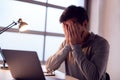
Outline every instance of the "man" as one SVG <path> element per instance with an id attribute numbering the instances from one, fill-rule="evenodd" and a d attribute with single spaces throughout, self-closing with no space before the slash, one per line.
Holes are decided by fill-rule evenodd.
<path id="1" fill-rule="evenodd" d="M 84 8 L 72 5 L 65 9 L 65 10 L 62 14 L 60 18 L 60 21 L 62 24 L 65 35 L 65 40 L 62 44 L 59 50 L 52 56 L 47 60 L 46 67 L 48 71 L 49 72 L 53 71 L 59 68 L 59 67 L 63 61 L 65 61 L 65 65 L 66 75 L 68 75 L 76 78 L 80 80 L 106 80 L 106 74 L 105 76 L 108 59 L 109 51 L 109 45 L 107 41 L 103 38 L 91 32 L 89 32 L 88 27 L 88 22 L 89 22 L 87 13 Z"/>

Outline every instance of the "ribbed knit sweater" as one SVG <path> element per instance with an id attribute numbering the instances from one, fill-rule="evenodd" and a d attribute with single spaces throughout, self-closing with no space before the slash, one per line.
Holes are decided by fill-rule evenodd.
<path id="1" fill-rule="evenodd" d="M 76 78 L 80 80 L 106 80 L 105 77 L 106 69 L 108 60 L 109 52 L 109 43 L 104 38 L 99 36 L 92 33 L 91 33 L 88 39 L 84 44 L 68 45 L 65 43 L 65 41 L 62 43 L 58 51 L 52 56 L 47 60 L 46 65 L 47 70 L 51 70 L 52 71 L 58 69 L 60 67 L 61 63 L 65 61 L 65 65 L 66 75 L 68 75 Z"/>

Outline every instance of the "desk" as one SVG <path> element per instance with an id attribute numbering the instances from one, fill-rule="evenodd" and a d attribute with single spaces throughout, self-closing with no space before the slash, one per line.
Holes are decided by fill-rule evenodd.
<path id="1" fill-rule="evenodd" d="M 10 70 L 6 70 L 0 69 L 0 80 L 13 80 L 13 78 L 10 72 Z M 53 77 L 61 79 L 65 79 L 65 77 L 64 73 L 63 73 L 59 71 L 55 71 L 55 76 L 51 76 L 49 77 Z M 44 72 L 45 69 L 45 66 L 42 66 Z"/>

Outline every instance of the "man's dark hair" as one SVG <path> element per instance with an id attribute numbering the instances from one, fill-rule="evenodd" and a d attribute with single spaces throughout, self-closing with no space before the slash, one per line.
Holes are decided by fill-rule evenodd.
<path id="1" fill-rule="evenodd" d="M 79 6 L 78 7 L 76 6 L 72 5 L 70 6 L 64 10 L 64 11 L 60 17 L 60 23 L 61 23 L 68 20 L 72 18 L 75 18 L 81 25 L 86 19 L 88 22 L 88 17 L 87 13 L 85 9 Z"/>

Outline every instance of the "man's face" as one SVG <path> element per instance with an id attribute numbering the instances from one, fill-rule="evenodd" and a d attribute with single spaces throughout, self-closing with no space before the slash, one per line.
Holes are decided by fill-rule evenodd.
<path id="1" fill-rule="evenodd" d="M 84 29 L 85 27 L 79 23 L 74 19 L 70 19 L 68 20 L 63 22 L 62 25 L 65 35 L 71 30 L 69 29 L 73 29 L 71 31 L 71 33 L 76 32 L 80 33 L 79 34 L 80 36 L 80 34 Z M 75 29 L 76 28 L 78 29 Z"/>
<path id="2" fill-rule="evenodd" d="M 63 22 L 62 24 L 65 35 L 65 36 L 67 43 L 73 44 L 77 44 L 75 43 L 80 44 L 84 41 L 84 37 L 87 35 L 83 35 L 86 33 L 87 29 L 86 28 L 85 29 L 86 25 L 85 23 L 87 22 L 83 22 L 82 26 L 78 21 L 77 23 L 76 19 L 70 19 L 68 20 Z"/>

